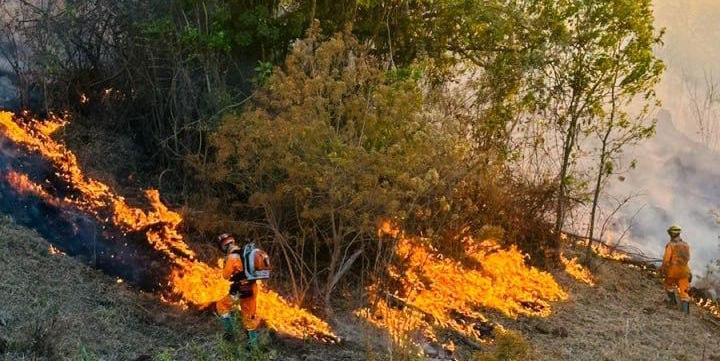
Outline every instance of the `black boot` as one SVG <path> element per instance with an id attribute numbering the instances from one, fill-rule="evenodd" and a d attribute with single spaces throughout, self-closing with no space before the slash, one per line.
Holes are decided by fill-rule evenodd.
<path id="1" fill-rule="evenodd" d="M 676 308 L 678 305 L 678 299 L 677 295 L 674 291 L 670 291 L 668 292 L 667 293 L 667 304 L 668 308 Z"/>
<path id="2" fill-rule="evenodd" d="M 681 310 L 685 315 L 689 315 L 689 311 L 690 307 L 689 301 L 682 301 L 681 304 Z"/>

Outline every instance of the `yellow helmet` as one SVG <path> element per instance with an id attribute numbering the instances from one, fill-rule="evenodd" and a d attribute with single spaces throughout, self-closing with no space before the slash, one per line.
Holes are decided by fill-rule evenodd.
<path id="1" fill-rule="evenodd" d="M 680 235 L 680 234 L 682 230 L 680 226 L 676 225 L 671 225 L 667 230 L 668 234 L 673 237 L 676 236 Z"/>

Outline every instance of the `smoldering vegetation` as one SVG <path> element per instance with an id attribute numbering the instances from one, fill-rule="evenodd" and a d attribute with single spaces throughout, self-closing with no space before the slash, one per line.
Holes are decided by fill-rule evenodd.
<path id="1" fill-rule="evenodd" d="M 111 275 L 126 280 L 144 290 L 150 291 L 162 288 L 166 282 L 165 278 L 169 272 L 168 263 L 147 244 L 143 230 L 136 232 L 126 233 L 101 220 L 109 215 L 92 215 L 62 199 L 74 197 L 73 185 L 68 184 L 56 175 L 56 169 L 46 159 L 3 138 L 0 144 L 0 211 L 14 218 L 17 223 L 34 229 L 62 252 L 77 257 L 85 263 L 102 270 Z M 10 177 L 19 171 L 28 176 L 29 181 L 41 186 L 52 198 L 42 197 L 18 186 L 23 186 L 11 183 Z"/>

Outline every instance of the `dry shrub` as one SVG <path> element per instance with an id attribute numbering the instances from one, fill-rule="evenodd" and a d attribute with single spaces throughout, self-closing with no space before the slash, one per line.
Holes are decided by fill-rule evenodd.
<path id="1" fill-rule="evenodd" d="M 474 361 L 528 361 L 532 359 L 532 350 L 530 344 L 525 340 L 521 334 L 511 331 L 507 331 L 497 336 L 494 350 L 480 353 L 474 356 Z"/>
<path id="2" fill-rule="evenodd" d="M 247 237 L 265 241 L 291 285 L 296 301 L 315 296 L 328 306 L 332 293 L 342 284 L 356 284 L 382 277 L 395 252 L 395 243 L 377 237 L 378 224 L 389 219 L 407 234 L 421 235 L 436 245 L 445 255 L 463 257 L 461 239 L 494 225 L 493 234 L 534 249 L 544 240 L 544 219 L 552 193 L 543 185 L 529 184 L 510 173 L 500 152 L 478 147 L 467 133 L 467 124 L 435 107 L 440 106 L 418 78 L 389 76 L 385 64 L 356 39 L 349 30 L 326 38 L 316 26 L 309 30 L 307 38 L 296 42 L 282 67 L 275 70 L 253 100 L 241 114 L 226 116 L 211 138 L 213 151 L 208 159 L 191 158 L 201 182 L 210 184 L 197 203 L 201 207 L 195 225 L 207 233 L 231 230 Z"/>
<path id="3" fill-rule="evenodd" d="M 374 269 L 381 270 L 392 255 L 392 244 L 378 242 L 377 224 L 383 218 L 396 219 L 402 224 L 419 214 L 428 214 L 426 201 L 437 196 L 436 189 L 451 189 L 453 185 L 445 184 L 444 169 L 461 168 L 460 157 L 449 158 L 445 155 L 453 152 L 457 139 L 425 118 L 422 89 L 414 79 L 388 79 L 381 61 L 347 31 L 326 39 L 317 26 L 310 30 L 307 38 L 295 44 L 283 67 L 274 72 L 251 105 L 240 115 L 226 117 L 211 140 L 215 150 L 213 160 L 204 165 L 196 158 L 200 179 L 214 181 L 211 196 L 218 208 L 208 210 L 207 214 L 224 214 L 229 219 L 246 219 L 245 225 L 252 224 L 261 238 L 272 240 L 274 254 L 291 280 L 296 298 L 302 300 L 309 291 L 328 304 L 334 288 L 363 260 Z M 242 232 L 248 229 L 236 226 L 231 229 Z"/>

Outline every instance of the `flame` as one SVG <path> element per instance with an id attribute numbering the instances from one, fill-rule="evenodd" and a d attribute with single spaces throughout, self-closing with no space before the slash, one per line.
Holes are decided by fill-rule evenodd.
<path id="1" fill-rule="evenodd" d="M 594 241 L 591 246 L 593 252 L 597 255 L 602 258 L 618 261 L 625 261 L 630 259 L 630 256 L 613 246 L 610 246 L 604 243 L 598 241 Z M 581 246 L 587 246 L 587 240 L 584 240 L 578 243 Z"/>
<path id="2" fill-rule="evenodd" d="M 323 341 L 333 343 L 338 340 L 327 323 L 297 306 L 290 303 L 275 292 L 268 290 L 261 284 L 262 291 L 258 298 L 258 313 L 261 318 L 265 320 L 270 329 L 286 334 L 293 337 L 305 339 L 309 337 L 318 338 Z"/>
<path id="3" fill-rule="evenodd" d="M 571 259 L 566 258 L 563 254 L 559 257 L 561 261 L 565 267 L 565 271 L 571 276 L 578 281 L 582 282 L 591 286 L 595 286 L 595 281 L 594 277 L 591 272 L 577 261 L 577 257 L 574 257 Z"/>
<path id="4" fill-rule="evenodd" d="M 708 312 L 713 318 L 720 320 L 720 304 L 716 301 L 711 300 L 713 299 L 706 299 L 700 298 L 695 300 L 696 305 L 700 308 Z"/>
<path id="5" fill-rule="evenodd" d="M 129 205 L 124 198 L 116 194 L 105 184 L 86 176 L 83 172 L 75 155 L 62 144 L 54 140 L 51 135 L 66 124 L 65 120 L 54 116 L 44 121 L 26 121 L 14 119 L 12 112 L 0 112 L 0 132 L 9 140 L 39 154 L 56 168 L 55 175 L 64 181 L 72 191 L 72 196 L 61 200 L 53 196 L 40 185 L 31 181 L 27 175 L 13 171 L 6 172 L 5 177 L 9 184 L 20 193 L 35 195 L 56 206 L 71 205 L 91 214 L 102 222 L 108 222 L 124 232 L 144 232 L 149 246 L 165 256 L 172 266 L 168 285 L 169 295 L 162 295 L 161 299 L 187 307 L 191 306 L 206 307 L 225 296 L 229 289 L 229 282 L 223 278 L 221 268 L 211 266 L 196 259 L 196 254 L 188 245 L 178 230 L 183 219 L 180 214 L 169 209 L 161 202 L 159 191 L 151 189 L 144 192 L 151 209 L 145 210 Z M 280 295 L 264 288 L 258 300 L 259 312 L 269 326 L 280 333 L 298 337 L 312 336 L 331 340 L 336 338 L 327 323 L 308 312 L 287 302 Z"/>
<path id="6" fill-rule="evenodd" d="M 405 262 L 400 266 L 390 266 L 388 274 L 401 285 L 396 294 L 382 294 L 376 285 L 369 290 L 374 297 L 374 306 L 355 311 L 360 316 L 379 327 L 388 329 L 393 338 L 401 338 L 412 332 L 419 332 L 429 339 L 436 340 L 432 325 L 448 328 L 477 340 L 483 340 L 482 331 L 476 325 L 489 322 L 479 311 L 483 308 L 496 310 L 511 318 L 522 315 L 527 316 L 545 317 L 551 314 L 551 302 L 567 299 L 567 294 L 556 282 L 551 274 L 526 265 L 526 257 L 514 246 L 502 247 L 492 240 L 478 242 L 467 238 L 464 243 L 466 255 L 476 265 L 468 265 L 446 257 L 420 239 L 403 237 L 398 240 L 397 256 Z M 392 303 L 401 303 L 401 307 L 392 307 Z"/>
<path id="7" fill-rule="evenodd" d="M 57 248 L 52 245 L 50 245 L 48 249 L 49 254 L 56 255 L 66 255 L 65 253 L 61 251 Z"/>
<path id="8" fill-rule="evenodd" d="M 41 186 L 34 182 L 30 180 L 26 174 L 18 173 L 14 171 L 10 171 L 5 174 L 5 178 L 12 187 L 17 190 L 21 193 L 26 194 L 31 194 L 40 197 L 44 199 L 51 197 Z"/>

